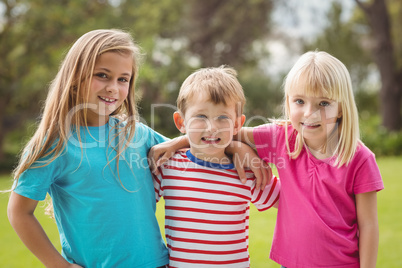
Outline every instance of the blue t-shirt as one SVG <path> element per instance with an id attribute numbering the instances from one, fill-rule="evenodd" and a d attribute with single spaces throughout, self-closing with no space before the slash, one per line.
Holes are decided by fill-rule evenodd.
<path id="1" fill-rule="evenodd" d="M 62 254 L 68 261 L 87 267 L 158 267 L 168 263 L 168 252 L 164 242 L 155 216 L 156 206 L 155 196 L 152 179 L 147 160 L 147 153 L 152 146 L 167 139 L 141 123 L 136 123 L 135 136 L 119 160 L 117 173 L 116 152 L 109 144 L 116 145 L 117 141 L 126 138 L 122 136 L 116 138 L 117 131 L 115 127 L 121 122 L 112 117 L 105 126 L 80 128 L 82 145 L 78 141 L 76 132 L 71 136 L 62 155 L 45 167 L 27 169 L 22 175 L 14 192 L 35 200 L 43 200 L 48 192 L 53 200 L 54 212 L 62 246 Z"/>

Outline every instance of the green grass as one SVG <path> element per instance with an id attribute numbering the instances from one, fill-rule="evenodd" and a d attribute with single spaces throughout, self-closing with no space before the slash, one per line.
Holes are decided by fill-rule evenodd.
<path id="1" fill-rule="evenodd" d="M 402 218 L 401 207 L 402 201 L 402 182 L 401 178 L 402 170 L 402 157 L 393 157 L 391 158 L 380 158 L 378 162 L 382 176 L 384 181 L 385 189 L 378 194 L 378 204 L 380 232 L 380 242 L 377 266 L 380 267 L 402 267 L 402 259 L 401 255 L 402 251 L 402 230 L 401 226 Z"/>
<path id="2" fill-rule="evenodd" d="M 402 230 L 401 226 L 402 218 L 402 214 L 399 207 L 402 202 L 402 182 L 399 175 L 402 174 L 402 157 L 388 157 L 378 159 L 378 163 L 382 174 L 386 189 L 378 193 L 378 204 L 380 231 L 380 242 L 377 267 L 386 267 L 391 268 L 402 267 L 402 259 L 400 255 L 402 251 Z M 276 210 L 272 209 L 264 212 L 258 212 L 252 205 L 250 219 L 250 245 L 251 267 L 256 268 L 277 268 L 281 266 L 268 259 L 276 217 Z M 30 267 L 30 268 L 43 267 L 37 259 L 27 250 L 11 227 L 7 219 L 6 212 L 7 203 L 9 194 L 0 194 L 0 259 L 1 267 L 13 268 Z M 58 249 L 60 249 L 60 245 L 56 226 L 53 220 L 43 214 L 44 206 L 40 204 L 35 213 L 50 238 Z M 12 182 L 8 175 L 0 176 L 0 189 L 3 190 L 9 188 Z M 164 216 L 163 203 L 158 204 L 157 216 L 163 230 L 163 222 Z"/>
<path id="3" fill-rule="evenodd" d="M 30 252 L 23 244 L 12 228 L 7 218 L 7 206 L 9 195 L 9 193 L 0 193 L 0 267 L 14 268 L 31 267 L 44 267 Z M 44 215 L 44 202 L 40 202 L 35 212 L 36 216 L 41 223 L 54 245 L 59 249 L 61 248 L 58 236 L 57 228 L 55 222 L 48 216 Z M 11 188 L 12 182 L 9 176 L 0 176 L 0 190 L 5 190 Z"/>

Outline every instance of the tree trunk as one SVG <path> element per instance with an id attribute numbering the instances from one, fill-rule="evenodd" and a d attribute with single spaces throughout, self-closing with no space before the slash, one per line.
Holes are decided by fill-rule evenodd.
<path id="1" fill-rule="evenodd" d="M 385 128 L 390 131 L 397 131 L 401 129 L 402 123 L 401 111 L 402 89 L 402 85 L 399 81 L 400 71 L 398 71 L 394 58 L 394 50 L 391 35 L 391 28 L 389 16 L 386 5 L 385 0 L 374 0 L 372 5 L 364 4 L 359 0 L 355 0 L 356 2 L 365 13 L 372 31 L 372 33 L 374 44 L 372 51 L 373 58 L 379 70 L 382 84 L 380 94 L 382 123 Z"/>

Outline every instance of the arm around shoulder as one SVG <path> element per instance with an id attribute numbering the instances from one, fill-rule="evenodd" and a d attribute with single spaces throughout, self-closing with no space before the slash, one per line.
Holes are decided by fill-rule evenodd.
<path id="1" fill-rule="evenodd" d="M 184 148 L 188 148 L 190 145 L 188 139 L 186 135 L 180 136 L 174 139 L 156 145 L 151 148 L 148 154 L 148 159 L 151 171 L 157 175 L 159 174 L 158 167 L 159 167 L 173 156 L 177 150 Z"/>
<path id="2" fill-rule="evenodd" d="M 254 148 L 255 147 L 255 143 L 253 133 L 254 128 L 250 127 L 242 127 L 236 135 L 234 135 L 234 140 L 240 141 L 247 144 L 252 147 Z"/>

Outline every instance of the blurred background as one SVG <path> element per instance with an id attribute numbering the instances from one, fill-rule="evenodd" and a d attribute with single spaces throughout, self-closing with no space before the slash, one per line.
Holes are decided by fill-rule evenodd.
<path id="1" fill-rule="evenodd" d="M 379 261 L 385 267 L 401 267 L 400 257 L 402 230 L 395 227 L 402 219 L 393 209 L 399 210 L 395 201 L 402 188 L 398 177 L 402 170 L 402 0 L 213 0 L 0 0 L 0 173 L 2 190 L 11 185 L 10 172 L 15 165 L 18 153 L 34 132 L 40 116 L 48 85 L 57 73 L 60 62 L 74 41 L 87 31 L 103 28 L 118 28 L 130 31 L 145 54 L 136 88 L 141 121 L 168 137 L 179 136 L 172 119 L 176 98 L 181 84 L 188 75 L 199 68 L 228 64 L 236 69 L 247 98 L 245 113 L 248 119 L 245 125 L 250 126 L 267 122 L 267 118 L 276 118 L 282 115 L 282 83 L 284 77 L 299 56 L 310 49 L 327 51 L 345 63 L 351 74 L 360 117 L 362 140 L 378 156 L 387 192 L 380 192 L 379 203 L 381 234 Z M 4 214 L 8 196 L 2 195 L 2 212 L 0 225 L 12 232 Z M 14 233 L 10 238 L 0 240 L 16 241 L 23 246 Z"/>
<path id="2" fill-rule="evenodd" d="M 255 125 L 263 123 L 266 118 L 279 117 L 282 112 L 282 84 L 284 76 L 298 57 L 307 50 L 324 50 L 339 58 L 348 68 L 351 74 L 359 110 L 363 141 L 379 156 L 402 154 L 401 117 L 402 81 L 402 0 L 335 0 L 331 1 L 309 0 L 304 1 L 290 0 L 202 0 L 141 0 L 0 0 L 0 168 L 4 171 L 10 170 L 15 163 L 15 157 L 33 132 L 40 115 L 49 82 L 53 79 L 66 52 L 75 40 L 87 31 L 102 28 L 120 28 L 131 32 L 145 55 L 136 88 L 139 98 L 140 115 L 143 121 L 156 130 L 170 137 L 179 135 L 171 119 L 180 84 L 192 72 L 198 68 L 228 64 L 237 70 L 247 98 L 246 113 L 248 120 L 245 125 Z"/>

